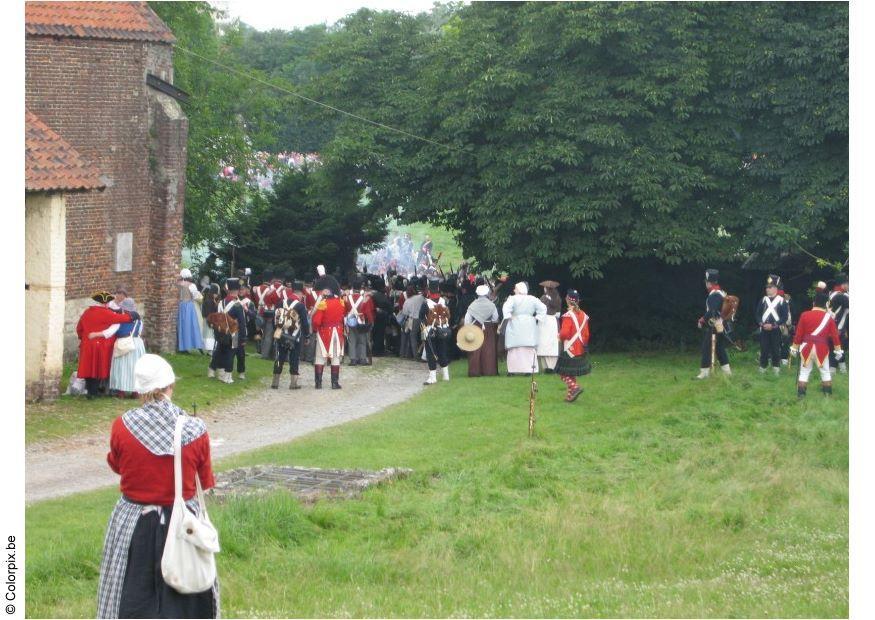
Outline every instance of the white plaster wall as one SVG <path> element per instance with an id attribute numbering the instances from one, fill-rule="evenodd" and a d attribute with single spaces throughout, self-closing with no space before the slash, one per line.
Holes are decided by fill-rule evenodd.
<path id="1" fill-rule="evenodd" d="M 26 390 L 29 395 L 42 396 L 45 389 L 50 396 L 57 388 L 63 368 L 65 296 L 66 243 L 65 204 L 63 194 L 27 194 L 25 198 L 25 280 L 29 288 L 25 292 L 25 365 Z"/>

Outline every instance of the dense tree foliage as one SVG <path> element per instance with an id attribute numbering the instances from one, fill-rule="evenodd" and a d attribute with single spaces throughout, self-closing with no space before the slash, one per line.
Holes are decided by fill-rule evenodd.
<path id="1" fill-rule="evenodd" d="M 304 168 L 283 174 L 268 195 L 268 208 L 251 230 L 246 220 L 232 226 L 232 230 L 243 226 L 237 237 L 247 242 L 216 246 L 215 253 L 227 265 L 252 268 L 257 275 L 268 269 L 279 275 L 310 276 L 315 265 L 321 263 L 345 273 L 353 271 L 357 249 L 370 249 L 384 240 L 387 232 L 387 220 L 379 215 L 385 209 L 379 201 L 368 196 L 363 198 L 363 186 L 355 178 L 354 171 L 337 167 Z"/>
<path id="2" fill-rule="evenodd" d="M 606 263 L 619 258 L 655 257 L 668 264 L 757 258 L 766 262 L 806 251 L 838 261 L 846 254 L 847 222 L 848 71 L 847 6 L 829 3 L 487 3 L 462 6 L 440 29 L 428 29 L 421 18 L 362 10 L 343 21 L 314 55 L 329 71 L 308 83 L 312 94 L 334 105 L 449 146 L 432 145 L 345 117 L 337 121 L 335 136 L 325 150 L 326 161 L 357 167 L 359 176 L 388 204 L 403 206 L 402 218 L 450 225 L 459 231 L 466 253 L 524 275 L 555 265 L 569 265 L 573 275 L 600 276 Z"/>
<path id="3" fill-rule="evenodd" d="M 239 44 L 239 34 L 232 28 L 221 37 L 215 25 L 214 12 L 206 2 L 151 2 L 150 6 L 172 30 L 177 40 L 174 56 L 174 83 L 191 96 L 184 108 L 189 124 L 184 231 L 186 244 L 190 247 L 206 242 L 221 242 L 229 237 L 229 227 L 237 222 L 254 217 L 264 205 L 261 195 L 245 182 L 231 183 L 218 177 L 223 165 L 232 165 L 246 179 L 248 170 L 257 164 L 253 157 L 252 142 L 259 139 L 258 131 L 270 134 L 274 130 L 261 119 L 276 104 L 272 94 L 261 88 L 254 88 L 250 79 L 225 71 L 221 71 L 185 50 L 189 50 L 207 58 L 222 58 Z"/>

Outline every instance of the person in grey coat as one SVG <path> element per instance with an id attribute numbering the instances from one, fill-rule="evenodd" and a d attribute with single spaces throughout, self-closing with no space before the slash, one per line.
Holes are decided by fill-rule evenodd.
<path id="1" fill-rule="evenodd" d="M 514 288 L 514 294 L 508 297 L 502 307 L 503 315 L 506 321 L 504 335 L 507 352 L 507 375 L 538 373 L 538 368 L 536 353 L 539 331 L 538 322 L 544 320 L 547 310 L 546 305 L 537 298 L 528 294 L 528 285 L 524 282 L 518 282 Z"/>

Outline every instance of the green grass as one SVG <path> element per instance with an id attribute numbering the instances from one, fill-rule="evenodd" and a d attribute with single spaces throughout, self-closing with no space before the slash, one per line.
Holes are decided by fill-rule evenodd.
<path id="1" fill-rule="evenodd" d="M 462 249 L 455 240 L 453 231 L 443 228 L 424 223 L 402 224 L 393 221 L 389 227 L 389 237 L 390 241 L 394 236 L 410 233 L 413 241 L 414 247 L 417 251 L 423 242 L 426 234 L 430 235 L 433 243 L 432 255 L 436 258 L 442 252 L 439 264 L 446 271 L 451 265 L 455 270 L 465 260 Z"/>
<path id="2" fill-rule="evenodd" d="M 100 398 L 89 401 L 83 396 L 65 396 L 50 403 L 27 403 L 25 409 L 25 439 L 27 443 L 43 440 L 62 439 L 79 434 L 107 428 L 120 412 L 121 403 L 137 404 L 135 400 L 121 401 L 115 398 Z M 272 363 L 254 355 L 248 355 L 246 362 L 246 380 L 227 385 L 206 377 L 209 357 L 196 354 L 173 354 L 164 356 L 172 365 L 177 378 L 173 400 L 188 410 L 195 402 L 199 410 L 206 411 L 240 396 L 246 390 L 261 383 L 261 379 L 270 376 L 272 372 Z M 75 364 L 65 365 L 61 391 L 66 391 L 70 375 L 76 368 Z M 255 352 L 250 344 L 250 353 Z"/>
<path id="3" fill-rule="evenodd" d="M 753 366 L 737 364 L 734 378 L 693 382 L 695 358 L 672 355 L 599 355 L 583 396 L 573 406 L 562 402 L 564 387 L 555 376 L 541 376 L 536 438 L 527 439 L 527 378 L 463 378 L 464 364 L 453 364 L 454 380 L 380 414 L 292 442 L 222 461 L 220 468 L 265 462 L 327 467 L 411 467 L 411 477 L 367 492 L 359 500 L 323 501 L 307 507 L 281 492 L 258 499 L 212 502 L 211 514 L 220 531 L 223 550 L 218 559 L 224 615 L 248 617 L 426 616 L 597 617 L 848 617 L 848 379 L 839 376 L 832 399 L 824 398 L 814 384 L 806 401 L 797 403 L 792 376 L 759 376 Z M 117 492 L 103 491 L 35 504 L 27 509 L 27 616 L 93 617 L 102 537 Z"/>

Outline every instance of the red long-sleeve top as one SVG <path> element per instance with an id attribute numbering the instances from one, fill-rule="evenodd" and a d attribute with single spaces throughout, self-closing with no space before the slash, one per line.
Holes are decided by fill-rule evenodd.
<path id="1" fill-rule="evenodd" d="M 173 504 L 175 491 L 174 484 L 174 455 L 156 455 L 149 451 L 126 427 L 120 416 L 113 423 L 110 440 L 110 451 L 107 456 L 107 461 L 111 469 L 121 476 L 120 489 L 125 496 L 137 503 L 168 506 Z M 182 465 L 183 497 L 186 501 L 195 495 L 194 471 L 198 474 L 204 491 L 216 485 L 211 465 L 209 436 L 206 432 L 182 447 Z"/>
<path id="2" fill-rule="evenodd" d="M 559 338 L 564 342 L 570 340 L 574 340 L 568 350 L 570 354 L 575 357 L 583 354 L 588 343 L 590 336 L 588 317 L 582 310 L 575 311 L 570 310 L 562 316 L 561 327 L 559 333 Z M 578 326 L 583 328 L 580 333 L 580 339 L 575 337 L 578 330 L 572 318 L 573 313 L 576 317 L 578 322 Z"/>

